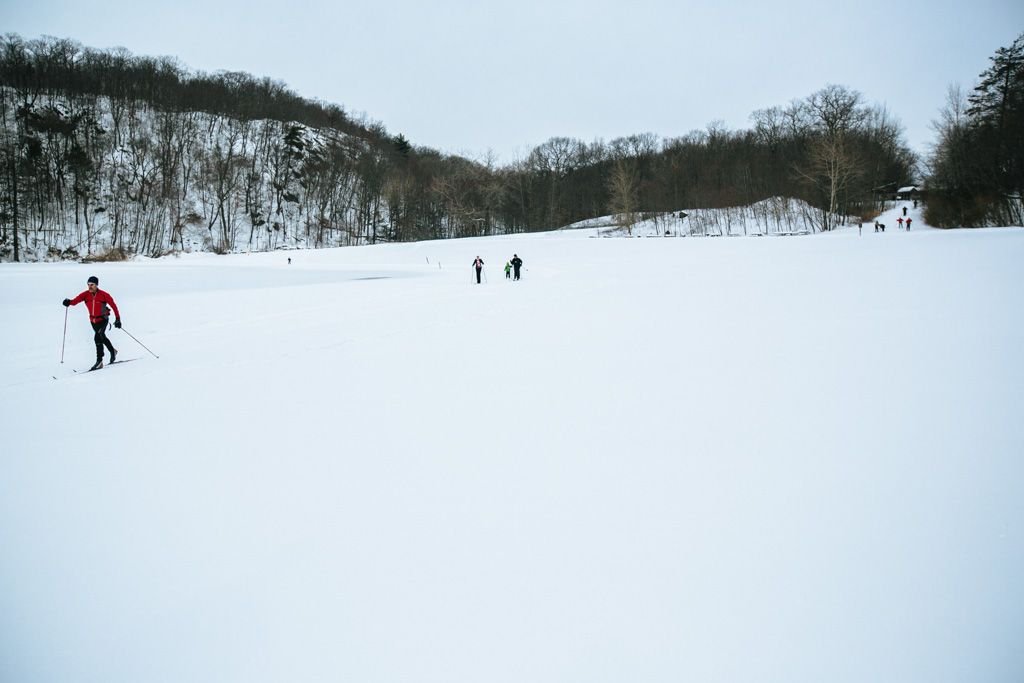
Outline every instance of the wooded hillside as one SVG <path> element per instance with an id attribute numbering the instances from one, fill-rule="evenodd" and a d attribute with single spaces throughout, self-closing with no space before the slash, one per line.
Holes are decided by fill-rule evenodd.
<path id="1" fill-rule="evenodd" d="M 803 199 L 821 211 L 811 227 L 831 230 L 836 215 L 869 216 L 896 187 L 911 181 L 915 160 L 903 140 L 899 123 L 881 107 L 867 105 L 859 93 L 833 84 L 789 106 L 755 111 L 750 130 L 731 131 L 716 123 L 681 138 L 663 139 L 648 133 L 593 143 L 557 136 L 508 166 L 454 156 L 413 144 L 378 123 L 353 119 L 341 106 L 303 99 L 280 83 L 237 72 L 193 73 L 172 59 L 134 56 L 124 50 L 94 50 L 64 39 L 25 40 L 9 33 L 0 40 L 0 253 L 3 260 L 131 254 L 157 255 L 180 249 L 225 251 L 332 246 L 548 230 L 596 215 L 749 205 L 772 196 Z"/>

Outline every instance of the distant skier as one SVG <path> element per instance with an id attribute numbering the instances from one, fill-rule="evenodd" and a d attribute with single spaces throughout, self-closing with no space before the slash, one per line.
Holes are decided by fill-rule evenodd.
<path id="1" fill-rule="evenodd" d="M 906 217 L 907 215 L 907 207 L 905 206 L 902 207 L 903 216 Z"/>
<path id="2" fill-rule="evenodd" d="M 523 262 L 515 253 L 511 261 L 514 271 L 514 280 L 520 280 L 520 272 Z"/>
<path id="3" fill-rule="evenodd" d="M 505 266 L 504 267 L 504 271 L 506 279 L 510 279 L 511 277 L 511 271 L 512 267 L 510 263 L 511 262 L 506 262 Z"/>
<path id="4" fill-rule="evenodd" d="M 77 305 L 82 302 L 86 303 L 91 325 L 94 331 L 94 340 L 96 347 L 97 361 L 89 370 L 96 370 L 103 367 L 103 353 L 104 345 L 109 351 L 111 363 L 115 362 L 117 351 L 106 336 L 105 331 L 108 325 L 111 308 L 115 315 L 114 328 L 122 328 L 119 310 L 112 296 L 108 293 L 98 288 L 98 277 L 90 276 L 87 281 L 87 289 L 72 299 L 65 298 L 62 303 L 65 307 Z"/>
<path id="5" fill-rule="evenodd" d="M 904 221 L 903 217 L 898 217 L 897 220 L 898 225 L 898 229 L 902 229 Z"/>
<path id="6" fill-rule="evenodd" d="M 906 230 L 909 231 L 911 227 L 912 218 L 908 217 L 907 216 L 906 223 Z"/>
<path id="7" fill-rule="evenodd" d="M 476 283 L 479 284 L 481 283 L 481 275 L 484 263 L 478 255 L 472 264 L 475 269 L 476 273 Z"/>

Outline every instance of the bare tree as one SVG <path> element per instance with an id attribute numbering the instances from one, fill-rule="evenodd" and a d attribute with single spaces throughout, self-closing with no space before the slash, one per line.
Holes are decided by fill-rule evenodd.
<path id="1" fill-rule="evenodd" d="M 638 176 L 635 164 L 631 159 L 624 158 L 618 160 L 615 164 L 608 182 L 611 198 L 609 209 L 615 217 L 616 224 L 621 228 L 626 229 L 628 234 L 632 236 L 632 229 L 638 219 L 637 206 Z"/>
<path id="2" fill-rule="evenodd" d="M 860 162 L 843 135 L 821 137 L 813 143 L 809 155 L 809 163 L 806 178 L 823 190 L 827 203 L 822 208 L 822 229 L 826 231 L 834 229 L 838 218 L 840 196 L 860 174 Z"/>

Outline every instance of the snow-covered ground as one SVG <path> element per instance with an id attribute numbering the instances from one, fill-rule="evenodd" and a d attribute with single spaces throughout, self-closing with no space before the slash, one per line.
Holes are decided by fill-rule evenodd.
<path id="1" fill-rule="evenodd" d="M 1024 229 L 898 232 L 892 216 L 885 235 L 853 230 L 795 238 L 588 239 L 594 230 L 335 250 L 95 264 L 2 265 L 0 273 L 7 333 L 0 359 L 0 680 L 13 683 L 334 681 L 375 682 L 984 681 L 1024 681 L 1024 355 Z M 119 330 L 109 333 L 127 363 L 82 376 L 94 355 L 84 307 L 70 309 L 64 365 L 59 364 L 64 316 L 61 299 L 79 293 L 92 273 L 119 302 L 125 328 L 161 357 L 154 358 Z M 521 282 L 506 282 L 500 268 L 516 252 L 526 261 Z M 485 285 L 471 284 L 470 262 L 478 253 L 487 262 Z"/>
<path id="2" fill-rule="evenodd" d="M 660 237 L 699 236 L 783 236 L 802 235 L 822 231 L 822 212 L 804 201 L 782 197 L 771 197 L 747 206 L 705 209 L 688 209 L 669 212 L 640 212 L 633 215 L 635 222 L 627 228 L 622 215 L 609 215 L 591 218 L 564 226 L 564 230 L 588 229 L 598 237 Z M 910 202 L 886 202 L 885 214 L 895 220 L 904 205 L 920 227 L 920 211 L 911 208 Z M 835 226 L 852 225 L 856 218 L 835 215 L 832 219 Z"/>

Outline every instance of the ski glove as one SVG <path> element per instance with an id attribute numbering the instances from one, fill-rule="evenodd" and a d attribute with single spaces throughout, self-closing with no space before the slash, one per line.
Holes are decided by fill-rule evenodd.
<path id="1" fill-rule="evenodd" d="M 114 327 L 120 329 L 122 326 L 120 319 L 116 319 L 114 323 Z"/>
<path id="2" fill-rule="evenodd" d="M 66 298 L 62 301 L 63 306 L 68 307 L 70 304 L 70 299 Z"/>

